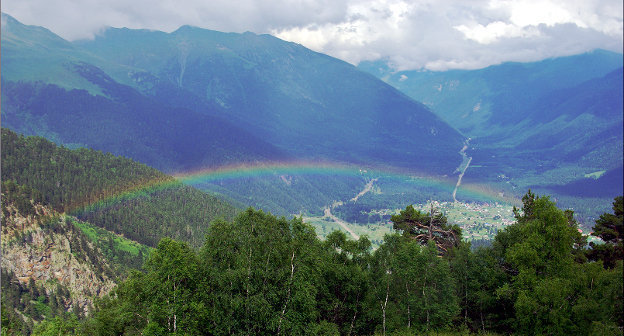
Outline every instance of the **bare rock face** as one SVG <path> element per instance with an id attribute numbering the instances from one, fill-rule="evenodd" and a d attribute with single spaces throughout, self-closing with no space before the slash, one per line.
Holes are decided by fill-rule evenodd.
<path id="1" fill-rule="evenodd" d="M 8 205 L 9 215 L 3 219 L 1 243 L 2 249 L 2 256 L 1 265 L 2 269 L 12 272 L 22 284 L 27 284 L 32 279 L 39 285 L 45 288 L 48 295 L 60 284 L 69 290 L 70 296 L 66 302 L 66 309 L 79 309 L 88 315 L 88 308 L 92 303 L 94 298 L 103 296 L 110 292 L 115 285 L 110 267 L 101 252 L 91 243 L 87 239 L 80 229 L 74 226 L 65 215 L 60 215 L 49 208 L 39 205 L 35 205 L 35 215 L 22 216 L 14 206 Z"/>

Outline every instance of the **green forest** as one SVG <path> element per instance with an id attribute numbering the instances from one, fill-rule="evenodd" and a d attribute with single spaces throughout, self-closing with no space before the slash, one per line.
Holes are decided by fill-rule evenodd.
<path id="1" fill-rule="evenodd" d="M 12 191 L 12 185 L 19 185 L 27 191 L 27 195 L 35 202 L 50 206 L 57 211 L 74 215 L 80 219 L 154 248 L 162 237 L 170 237 L 188 242 L 195 247 L 202 245 L 202 238 L 210 222 L 216 218 L 232 219 L 237 210 L 226 201 L 183 184 L 155 169 L 130 159 L 90 149 L 82 148 L 72 150 L 58 146 L 42 137 L 26 137 L 2 128 L 2 190 Z"/>
<path id="2" fill-rule="evenodd" d="M 250 209 L 241 213 L 232 221 L 219 220 L 210 225 L 202 248 L 194 249 L 186 243 L 166 238 L 162 239 L 140 271 L 133 271 L 109 296 L 97 301 L 91 316 L 81 319 L 61 314 L 34 327 L 33 335 L 162 335 L 169 334 L 192 335 L 241 334 L 262 335 L 360 335 L 377 334 L 412 335 L 438 332 L 516 334 L 620 335 L 623 326 L 622 287 L 622 197 L 615 199 L 613 214 L 605 214 L 596 222 L 595 233 L 606 242 L 597 246 L 587 246 L 569 212 L 561 211 L 549 199 L 528 193 L 524 199 L 524 208 L 517 212 L 517 222 L 498 234 L 493 246 L 474 250 L 457 238 L 435 233 L 454 231 L 440 216 L 432 217 L 409 208 L 392 219 L 403 229 L 401 234 L 388 235 L 381 247 L 373 252 L 366 236 L 354 241 L 337 231 L 320 242 L 312 227 L 297 219 L 288 220 Z M 433 232 L 428 242 L 415 238 L 428 231 Z M 424 232 L 418 228 L 422 222 L 430 224 Z"/>
<path id="3" fill-rule="evenodd" d="M 250 208 L 239 212 L 227 202 L 180 184 L 160 172 L 130 160 L 87 149 L 68 150 L 36 137 L 23 137 L 4 129 L 2 133 L 2 216 L 36 215 L 41 203 L 68 217 L 44 225 L 50 230 L 72 232 L 85 254 L 103 255 L 123 264 L 126 257 L 118 251 L 132 244 L 117 241 L 105 232 L 113 232 L 145 244 L 126 248 L 141 257 L 128 259 L 129 267 L 98 266 L 117 281 L 118 285 L 107 295 L 97 299 L 86 314 L 66 308 L 67 287 L 48 292 L 36 283 L 19 284 L 12 274 L 2 272 L 2 335 L 410 335 L 433 334 L 548 335 L 621 335 L 624 327 L 623 288 L 623 230 L 624 208 L 622 196 L 614 199 L 612 212 L 601 215 L 592 231 L 603 243 L 587 243 L 587 237 L 581 235 L 572 210 L 560 210 L 550 198 L 529 192 L 522 198 L 523 208 L 513 210 L 517 221 L 497 234 L 491 246 L 474 248 L 462 239 L 462 231 L 434 208 L 425 213 L 410 206 L 391 218 L 396 233 L 388 235 L 375 251 L 366 235 L 354 241 L 338 230 L 319 240 L 314 228 L 299 218 L 288 219 Z M 111 197 L 123 191 L 147 185 L 162 185 L 166 187 L 141 189 L 139 197 Z M 24 327 L 24 316 L 31 316 L 35 322 Z M 92 206 L 81 207 L 84 196 Z M 28 243 L 28 235 L 19 238 Z"/>

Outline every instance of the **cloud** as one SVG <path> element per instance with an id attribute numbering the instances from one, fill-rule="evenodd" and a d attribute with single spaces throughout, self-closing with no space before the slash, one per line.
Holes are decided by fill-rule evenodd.
<path id="1" fill-rule="evenodd" d="M 344 18 L 347 4 L 346 0 L 276 0 L 272 1 L 250 0 L 231 1 L 227 0 L 189 0 L 185 1 L 175 0 L 130 0 L 58 0 L 54 1 L 40 0 L 3 0 L 3 10 L 24 23 L 45 26 L 68 40 L 87 39 L 92 37 L 107 26 L 120 27 L 156 29 L 170 32 L 183 25 L 192 25 L 214 30 L 239 32 L 250 31 L 262 33 L 275 28 L 286 28 L 322 22 L 329 23 L 338 22 Z"/>
<path id="2" fill-rule="evenodd" d="M 481 24 L 476 24 L 471 27 L 464 25 L 455 26 L 454 28 L 463 33 L 466 38 L 477 42 L 481 44 L 488 44 L 496 42 L 503 38 L 520 37 L 529 38 L 539 36 L 539 30 L 534 26 L 528 26 L 522 27 L 512 24 L 504 23 L 506 22 L 497 21 L 488 24 L 485 26 Z"/>
<path id="3" fill-rule="evenodd" d="M 387 59 L 398 70 L 425 68 L 435 70 L 454 68 L 478 68 L 506 61 L 532 61 L 550 57 L 568 55 L 601 48 L 622 52 L 622 2 L 613 0 L 476 0 L 450 1 L 428 0 L 242 0 L 238 1 L 222 0 L 163 0 L 155 2 L 151 0 L 56 0 L 5 0 L 2 9 L 24 23 L 44 26 L 69 40 L 92 38 L 107 26 L 155 29 L 170 32 L 185 24 L 222 31 L 268 33 L 355 64 L 363 60 Z"/>
<path id="4" fill-rule="evenodd" d="M 435 1 L 368 0 L 349 4 L 347 19 L 337 24 L 281 30 L 272 32 L 279 37 L 295 41 L 319 51 L 342 58 L 355 64 L 363 60 L 387 59 L 397 70 L 416 69 L 444 70 L 452 68 L 473 69 L 508 61 L 533 61 L 551 57 L 570 55 L 600 48 L 622 52 L 622 3 L 614 1 L 585 0 L 577 1 L 486 1 L 476 0 L 457 2 Z M 345 27 L 351 27 L 347 34 L 343 33 Z"/>

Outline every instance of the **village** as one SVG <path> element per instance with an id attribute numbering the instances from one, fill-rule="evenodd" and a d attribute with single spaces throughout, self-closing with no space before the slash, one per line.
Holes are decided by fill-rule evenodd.
<path id="1" fill-rule="evenodd" d="M 496 202 L 488 203 L 438 202 L 439 201 L 432 201 L 425 204 L 419 204 L 415 207 L 420 210 L 429 212 L 432 207 L 446 216 L 449 224 L 458 224 L 462 229 L 463 239 L 468 241 L 477 240 L 492 240 L 498 231 L 515 222 L 513 211 L 513 206 Z"/>

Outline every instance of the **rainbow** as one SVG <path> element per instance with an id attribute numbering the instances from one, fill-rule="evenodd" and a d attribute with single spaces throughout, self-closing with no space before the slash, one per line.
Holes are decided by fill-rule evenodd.
<path id="1" fill-rule="evenodd" d="M 148 197 L 152 194 L 170 188 L 180 186 L 181 182 L 173 178 L 166 179 L 155 179 L 146 181 L 126 188 L 111 195 L 105 195 L 94 201 L 88 202 L 88 201 L 74 206 L 69 212 L 88 212 L 108 207 L 125 202 L 126 201 L 143 197 Z"/>
<path id="2" fill-rule="evenodd" d="M 430 175 L 425 173 L 392 167 L 366 167 L 342 163 L 322 161 L 290 161 L 288 162 L 263 162 L 251 164 L 241 164 L 202 169 L 189 172 L 177 173 L 173 175 L 176 179 L 188 185 L 199 185 L 207 183 L 230 180 L 269 177 L 274 176 L 298 176 L 302 175 L 359 177 L 368 178 L 388 178 L 408 180 L 418 185 L 445 190 L 451 190 L 455 187 L 457 176 L 447 177 Z M 484 199 L 517 205 L 519 202 L 517 198 L 502 195 L 497 191 L 486 185 L 470 184 L 465 184 L 459 187 L 460 195 L 471 198 Z"/>
<path id="3" fill-rule="evenodd" d="M 341 163 L 321 161 L 291 161 L 289 162 L 263 162 L 239 164 L 174 173 L 172 179 L 151 180 L 132 186 L 113 195 L 105 195 L 96 201 L 79 205 L 73 210 L 82 211 L 90 211 L 107 207 L 129 200 L 141 197 L 148 197 L 153 193 L 183 184 L 194 186 L 222 181 L 261 178 L 275 176 L 344 176 L 349 177 L 401 179 L 413 183 L 415 188 L 424 187 L 450 192 L 454 187 L 456 182 L 456 177 L 438 177 L 419 172 L 403 170 L 391 167 L 365 167 Z M 465 197 L 490 200 L 514 204 L 519 204 L 517 198 L 504 197 L 494 190 L 483 185 L 461 185 L 459 192 Z"/>
<path id="4" fill-rule="evenodd" d="M 249 163 L 223 166 L 212 168 L 200 169 L 195 171 L 174 173 L 173 175 L 177 180 L 190 185 L 201 183 L 223 180 L 228 180 L 246 178 L 258 178 L 278 175 L 322 175 L 345 176 L 355 176 L 358 174 L 365 174 L 366 169 L 358 168 L 356 166 L 332 162 L 322 161 L 317 162 L 313 161 L 292 161 L 288 162 L 262 162 L 250 164 Z"/>

